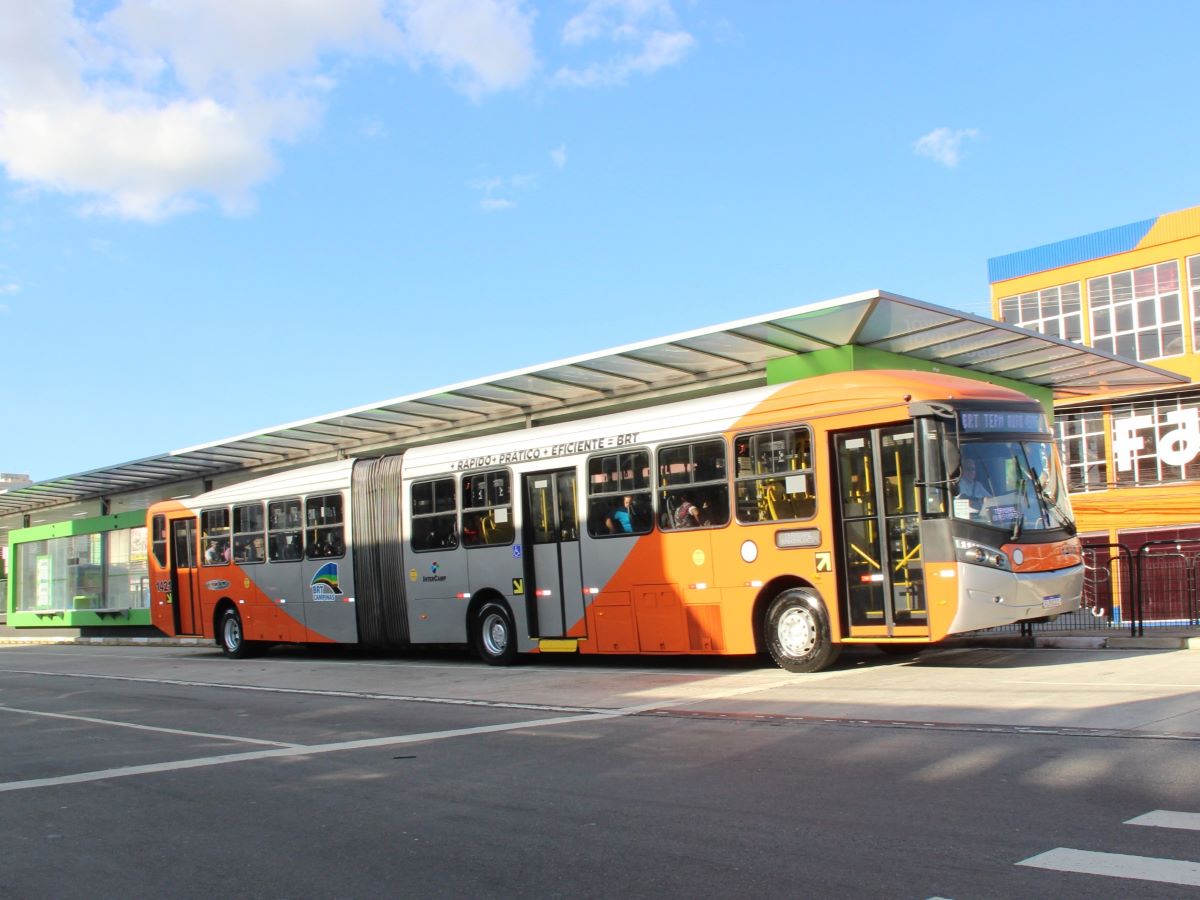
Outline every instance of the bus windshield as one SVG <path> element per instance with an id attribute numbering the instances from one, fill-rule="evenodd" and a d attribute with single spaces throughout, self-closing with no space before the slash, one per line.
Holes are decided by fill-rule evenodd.
<path id="1" fill-rule="evenodd" d="M 953 517 L 1009 530 L 1014 540 L 1026 532 L 1065 529 L 1074 534 L 1073 517 L 1060 466 L 1051 439 L 1019 440 L 984 439 L 962 442 L 959 478 L 954 486 Z"/>

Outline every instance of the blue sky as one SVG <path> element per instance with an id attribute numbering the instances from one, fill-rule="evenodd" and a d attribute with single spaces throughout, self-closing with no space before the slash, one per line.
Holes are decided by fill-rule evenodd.
<path id="1" fill-rule="evenodd" d="M 492 374 L 877 287 L 986 315 L 986 258 L 1196 205 L 1197 64 L 1191 6 L 1180 3 L 847 3 L 602 0 L 537 4 L 510 0 L 38 0 L 0 0 L 0 329 L 4 382 L 0 471 L 52 478 Z"/>

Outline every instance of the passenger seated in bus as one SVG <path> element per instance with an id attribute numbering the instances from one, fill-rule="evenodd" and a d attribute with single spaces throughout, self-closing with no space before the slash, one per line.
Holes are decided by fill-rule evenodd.
<path id="1" fill-rule="evenodd" d="M 609 532 L 614 534 L 621 533 L 633 533 L 633 498 L 629 495 L 622 497 L 622 505 L 613 511 L 606 519 L 606 526 Z"/>
<path id="2" fill-rule="evenodd" d="M 256 548 L 254 542 L 250 539 L 241 539 L 235 538 L 234 551 L 234 561 L 240 563 L 253 563 L 261 561 L 261 555 Z"/>
<path id="3" fill-rule="evenodd" d="M 701 523 L 700 515 L 702 511 L 686 498 L 682 498 L 675 510 L 672 524 L 674 528 L 685 528 L 698 527 Z"/>

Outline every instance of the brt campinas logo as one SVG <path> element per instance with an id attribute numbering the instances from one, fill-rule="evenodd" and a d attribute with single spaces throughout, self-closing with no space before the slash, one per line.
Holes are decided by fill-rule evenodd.
<path id="1" fill-rule="evenodd" d="M 337 600 L 341 595 L 339 580 L 338 567 L 336 563 L 331 562 L 325 564 L 314 574 L 311 584 L 312 595 L 315 602 Z"/>

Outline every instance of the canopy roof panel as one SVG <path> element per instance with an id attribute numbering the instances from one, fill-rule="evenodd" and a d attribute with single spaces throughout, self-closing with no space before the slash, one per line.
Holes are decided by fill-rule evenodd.
<path id="1" fill-rule="evenodd" d="M 1050 388 L 1058 398 L 1186 383 L 1182 376 L 1034 332 L 880 291 L 867 292 L 542 365 L 364 406 L 0 492 L 0 516 L 235 471 L 398 449 L 431 441 L 528 425 L 533 422 L 595 415 L 636 404 L 652 404 L 696 393 L 765 384 L 768 361 L 836 346 L 851 345 L 878 349 Z"/>

